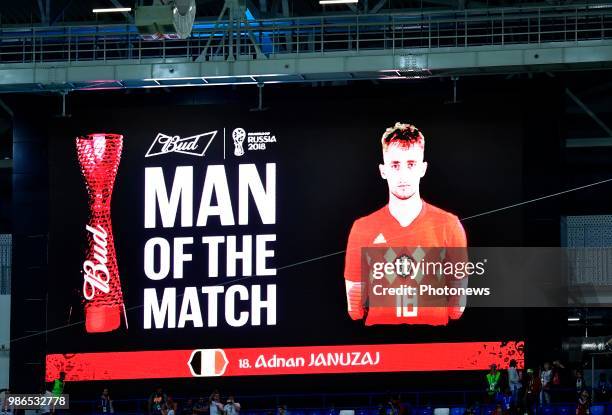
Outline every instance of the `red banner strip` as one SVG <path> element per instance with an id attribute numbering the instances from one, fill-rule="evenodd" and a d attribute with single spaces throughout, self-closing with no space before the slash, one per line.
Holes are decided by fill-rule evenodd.
<path id="1" fill-rule="evenodd" d="M 486 370 L 494 363 L 500 368 L 506 368 L 510 360 L 515 359 L 519 368 L 523 368 L 524 356 L 524 342 L 520 341 L 502 342 L 479 342 L 321 346 L 182 350 L 114 352 L 64 354 L 51 354 L 46 357 L 46 381 L 58 378 L 60 370 L 66 372 L 66 381 L 81 381 L 135 379 L 181 378 L 221 376 L 242 376 L 376 372 Z"/>

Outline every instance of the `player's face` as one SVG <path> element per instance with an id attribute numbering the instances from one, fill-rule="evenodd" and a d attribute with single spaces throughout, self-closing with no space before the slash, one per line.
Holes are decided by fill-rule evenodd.
<path id="1" fill-rule="evenodd" d="M 417 145 L 412 145 L 408 147 L 395 144 L 391 144 L 383 154 L 384 163 L 379 166 L 380 172 L 383 179 L 387 180 L 390 192 L 392 195 L 401 200 L 406 200 L 418 193 L 420 180 L 424 176 L 427 167 L 427 163 L 423 161 L 424 153 L 423 149 Z"/>

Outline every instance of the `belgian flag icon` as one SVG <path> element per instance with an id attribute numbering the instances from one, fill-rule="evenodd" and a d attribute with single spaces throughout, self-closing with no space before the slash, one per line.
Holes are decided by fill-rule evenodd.
<path id="1" fill-rule="evenodd" d="M 221 349 L 197 349 L 192 352 L 188 363 L 191 373 L 195 377 L 207 377 L 222 376 L 225 372 L 229 362 L 228 361 L 225 352 Z"/>

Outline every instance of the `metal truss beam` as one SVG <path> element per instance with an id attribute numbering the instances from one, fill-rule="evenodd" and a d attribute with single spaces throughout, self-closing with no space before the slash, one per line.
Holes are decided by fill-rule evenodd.
<path id="1" fill-rule="evenodd" d="M 568 96 L 588 115 L 607 133 L 609 138 L 612 138 L 612 130 L 585 104 L 578 97 L 572 93 L 573 92 L 566 87 L 565 91 Z"/>
<path id="2" fill-rule="evenodd" d="M 392 80 L 438 76 L 496 74 L 591 69 L 612 69 L 612 41 L 586 42 L 561 44 L 550 44 L 498 47 L 470 47 L 461 49 L 423 50 L 405 49 L 354 52 L 296 53 L 278 54 L 266 60 L 241 58 L 234 61 L 209 61 L 195 62 L 185 58 L 176 59 L 124 60 L 100 62 L 62 62 L 35 64 L 0 64 L 0 92 L 88 89 L 147 88 L 206 85 L 243 84 L 373 79 Z"/>
<path id="3" fill-rule="evenodd" d="M 122 12 L 123 16 L 131 23 L 135 22 L 134 21 L 133 17 L 127 12 Z M 124 6 L 117 0 L 110 0 L 113 5 L 118 8 L 122 8 L 126 6 Z"/>

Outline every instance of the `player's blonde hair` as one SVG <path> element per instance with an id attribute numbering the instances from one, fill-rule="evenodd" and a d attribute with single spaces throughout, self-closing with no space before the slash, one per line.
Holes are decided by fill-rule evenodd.
<path id="1" fill-rule="evenodd" d="M 396 122 L 394 126 L 387 128 L 381 138 L 381 143 L 383 152 L 386 151 L 389 146 L 396 143 L 402 146 L 408 147 L 412 145 L 417 145 L 423 149 L 425 144 L 425 137 L 416 126 L 411 124 Z"/>

